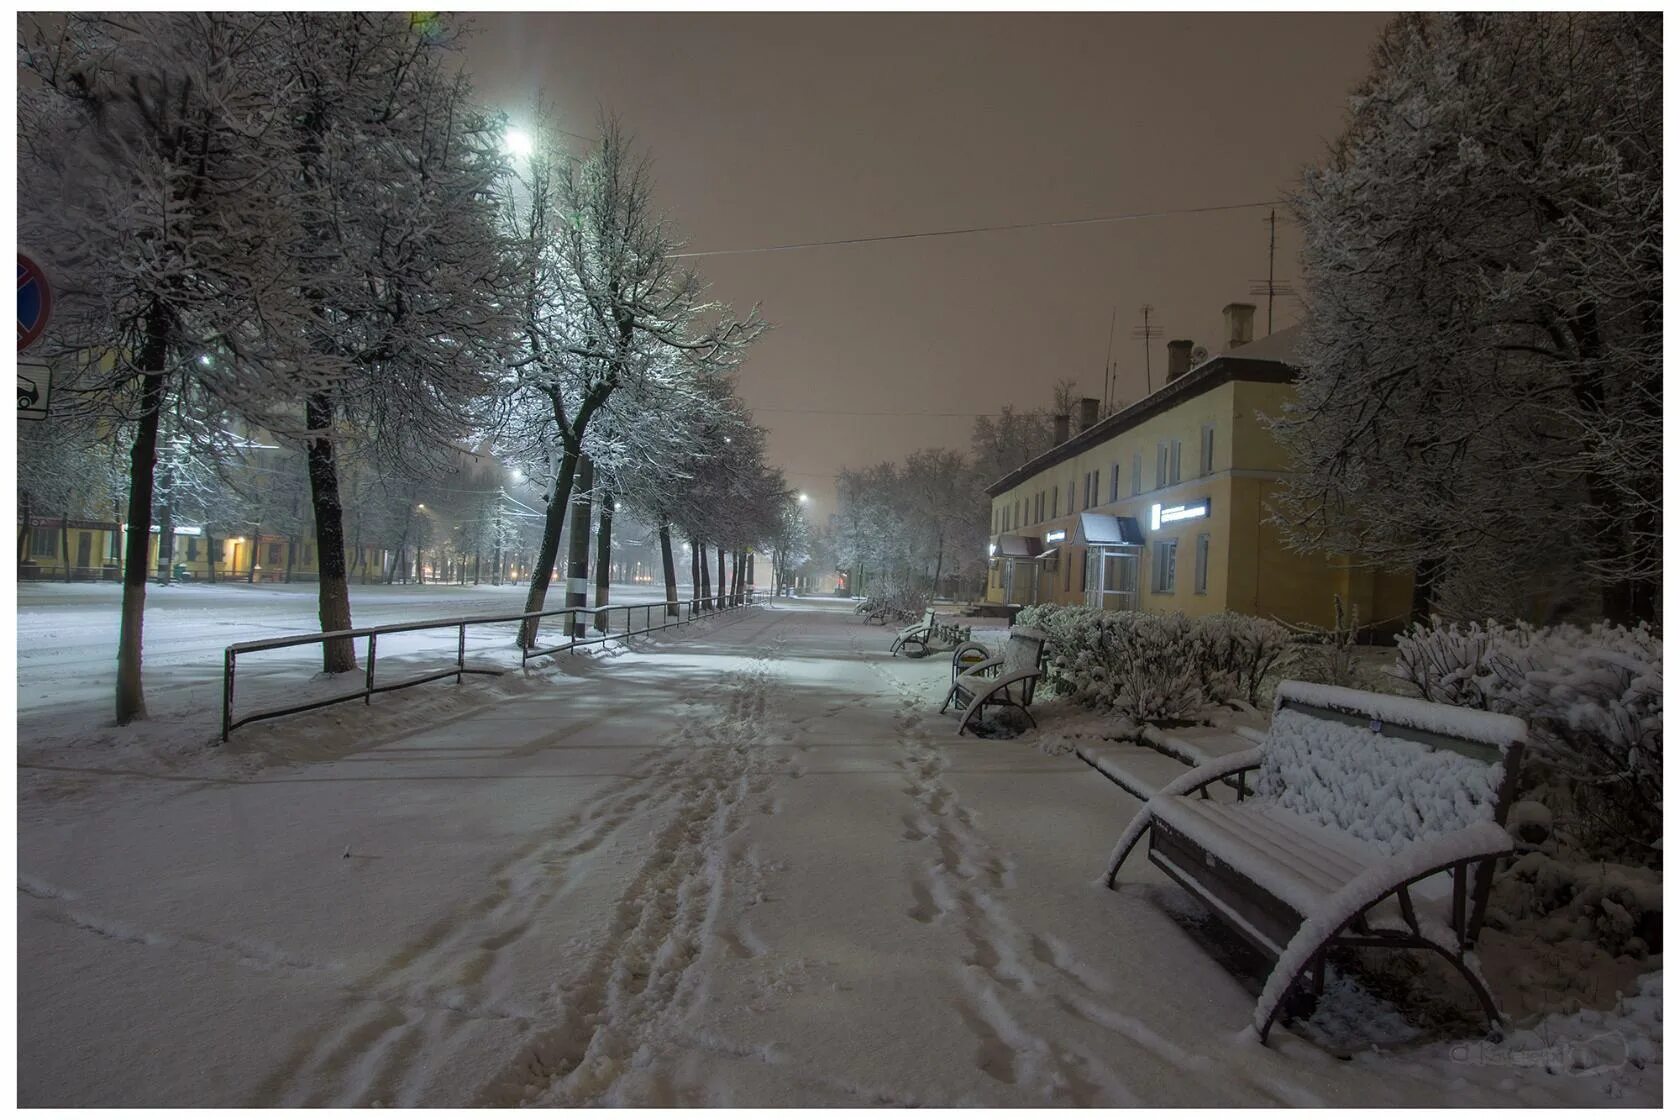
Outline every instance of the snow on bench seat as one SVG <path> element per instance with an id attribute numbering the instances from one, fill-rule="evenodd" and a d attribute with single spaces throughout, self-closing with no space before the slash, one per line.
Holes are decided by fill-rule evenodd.
<path id="1" fill-rule="evenodd" d="M 1098 744 L 1080 746 L 1076 750 L 1076 756 L 1133 796 L 1146 801 L 1175 779 L 1189 771 L 1184 764 L 1151 747 L 1119 742 L 1104 741 Z"/>
<path id="2" fill-rule="evenodd" d="M 1216 727 L 1192 727 L 1167 730 L 1150 725 L 1143 728 L 1143 737 L 1154 746 L 1192 766 L 1199 766 L 1251 748 L 1260 739 L 1252 739 L 1228 729 Z"/>

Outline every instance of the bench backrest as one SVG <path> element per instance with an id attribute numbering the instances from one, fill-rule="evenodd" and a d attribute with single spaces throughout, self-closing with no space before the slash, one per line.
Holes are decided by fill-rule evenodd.
<path id="1" fill-rule="evenodd" d="M 1489 820 L 1503 825 L 1528 728 L 1516 717 L 1349 689 L 1286 680 L 1280 684 L 1256 787 L 1257 795 L 1291 812 L 1373 844 L 1391 853 L 1413 843 Z"/>
<path id="2" fill-rule="evenodd" d="M 1002 652 L 1003 663 L 1002 672 L 1006 674 L 1038 669 L 1047 637 L 1043 632 L 1028 628 L 1013 628 Z"/>

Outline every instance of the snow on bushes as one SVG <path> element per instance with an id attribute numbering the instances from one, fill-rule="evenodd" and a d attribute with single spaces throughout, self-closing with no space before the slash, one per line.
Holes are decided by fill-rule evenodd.
<path id="1" fill-rule="evenodd" d="M 1641 959 L 1662 949 L 1662 877 L 1652 869 L 1594 862 L 1563 862 L 1537 850 L 1521 857 L 1496 879 L 1488 911 L 1489 927 L 1506 931 L 1520 926 L 1546 943 L 1566 941 L 1596 942 L 1613 955 Z"/>
<path id="2" fill-rule="evenodd" d="M 1290 639 L 1288 630 L 1275 622 L 1230 612 L 1201 617 L 1041 604 L 1022 609 L 1017 623 L 1038 628 L 1049 636 L 1047 682 L 1053 690 L 1085 706 L 1112 709 L 1136 721 L 1188 718 L 1207 704 L 1239 699 L 1257 705 L 1264 680 L 1274 671 Z"/>
<path id="3" fill-rule="evenodd" d="M 1524 623 L 1446 623 L 1438 618 L 1400 635 L 1395 676 L 1415 687 L 1424 699 L 1518 716 L 1530 725 L 1529 757 L 1523 768 L 1521 791 L 1557 811 L 1560 826 L 1588 854 L 1655 862 L 1661 830 L 1662 698 L 1661 639 L 1648 628 L 1611 625 L 1535 627 Z"/>

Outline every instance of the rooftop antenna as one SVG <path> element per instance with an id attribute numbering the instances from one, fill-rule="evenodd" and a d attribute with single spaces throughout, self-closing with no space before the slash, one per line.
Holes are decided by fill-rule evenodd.
<path id="1" fill-rule="evenodd" d="M 1140 308 L 1143 319 L 1142 325 L 1132 328 L 1131 338 L 1143 341 L 1146 367 L 1146 387 L 1152 394 L 1152 374 L 1150 362 L 1150 342 L 1159 336 L 1161 328 L 1151 325 L 1151 319 L 1154 309 L 1152 305 L 1146 304 Z"/>
<path id="2" fill-rule="evenodd" d="M 1112 351 L 1114 332 L 1117 319 L 1117 305 L 1111 313 L 1111 325 L 1107 351 L 1105 358 L 1105 377 L 1103 407 L 1106 416 L 1110 398 L 1110 388 L 1114 370 L 1112 356 Z"/>
<path id="3" fill-rule="evenodd" d="M 1250 295 L 1267 295 L 1267 336 L 1273 333 L 1274 309 L 1276 295 L 1294 295 L 1294 290 L 1290 284 L 1278 284 L 1275 280 L 1275 260 L 1277 215 L 1274 207 L 1263 221 L 1269 225 L 1268 277 L 1266 281 L 1251 282 Z"/>

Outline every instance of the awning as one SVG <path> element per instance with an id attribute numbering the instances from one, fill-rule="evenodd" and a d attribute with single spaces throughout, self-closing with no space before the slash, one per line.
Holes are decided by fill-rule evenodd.
<path id="1" fill-rule="evenodd" d="M 1005 533 L 998 536 L 995 543 L 994 556 L 1000 558 L 1027 559 L 1037 559 L 1043 548 L 1041 540 L 1036 537 Z"/>
<path id="2" fill-rule="evenodd" d="M 1141 547 L 1145 542 L 1144 534 L 1136 518 L 1092 513 L 1080 514 L 1080 526 L 1082 535 L 1087 545 L 1108 545 Z"/>
<path id="3" fill-rule="evenodd" d="M 1053 557 L 1059 549 L 1060 545 L 1052 545 L 1036 556 L 1035 559 L 1040 560 L 1044 560 Z"/>

